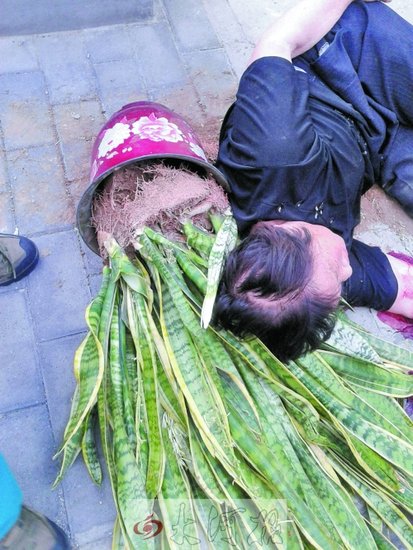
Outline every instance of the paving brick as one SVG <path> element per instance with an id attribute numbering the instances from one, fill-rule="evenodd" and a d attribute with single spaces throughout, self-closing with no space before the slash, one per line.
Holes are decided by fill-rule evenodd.
<path id="1" fill-rule="evenodd" d="M 95 486 L 90 479 L 82 459 L 78 459 L 68 471 L 62 483 L 64 490 L 66 507 L 72 534 L 76 542 L 93 540 L 107 535 L 113 527 L 115 514 L 110 485 L 106 478 L 101 488 Z M 82 333 L 44 343 L 40 346 L 41 363 L 51 422 L 55 439 L 58 446 L 62 440 L 63 434 L 70 412 L 71 403 L 75 387 L 75 380 L 73 372 L 73 363 L 75 351 L 86 334 Z"/>
<path id="2" fill-rule="evenodd" d="M 39 56 L 40 64 L 44 71 L 52 105 L 53 104 L 74 102 L 85 99 L 93 99 L 96 95 L 95 81 L 91 65 L 87 58 L 83 45 L 76 33 L 66 33 L 62 33 L 40 36 L 36 38 L 35 45 Z"/>
<path id="3" fill-rule="evenodd" d="M 85 139 L 86 138 L 64 142 L 60 144 L 63 157 L 66 178 L 68 181 L 81 180 L 87 183 L 89 178 L 91 153 L 92 150 L 93 142 L 91 138 Z"/>
<path id="4" fill-rule="evenodd" d="M 101 539 L 91 542 L 87 544 L 83 544 L 79 546 L 79 550 L 111 550 L 112 548 L 112 537 L 110 536 L 103 539 Z"/>
<path id="5" fill-rule="evenodd" d="M 39 264 L 32 274 L 28 283 L 29 301 L 34 322 L 35 333 L 40 341 L 45 341 L 80 332 L 86 329 L 84 317 L 84 311 L 90 300 L 90 295 L 87 284 L 87 280 L 75 231 L 64 231 L 64 232 L 41 236 L 35 239 L 40 251 L 40 259 Z"/>
<path id="6" fill-rule="evenodd" d="M 0 233 L 13 233 L 16 226 L 13 210 L 12 200 L 9 188 L 9 182 L 4 151 L 0 151 Z"/>
<path id="7" fill-rule="evenodd" d="M 15 220 L 13 215 L 11 199 L 8 191 L 0 192 L 0 233 L 13 233 L 16 225 Z"/>
<path id="8" fill-rule="evenodd" d="M 97 134 L 105 121 L 99 101 L 95 100 L 91 100 L 52 106 L 53 110 L 56 127 L 60 142 L 66 143 L 71 141 L 75 141 L 81 138 L 94 138 Z"/>
<path id="9" fill-rule="evenodd" d="M 94 140 L 105 121 L 100 103 L 95 100 L 53 106 L 54 114 L 60 147 L 62 152 L 65 170 L 65 174 L 68 181 L 81 180 L 87 182 L 88 180 L 90 167 L 90 155 Z"/>
<path id="10" fill-rule="evenodd" d="M 86 50 L 94 63 L 110 61 L 117 61 L 130 58 L 133 50 L 131 40 L 126 26 L 116 26 L 102 29 L 90 29 L 84 32 L 84 41 Z"/>
<path id="11" fill-rule="evenodd" d="M 181 0 L 177 3 L 176 0 L 164 0 L 164 4 L 167 11 L 168 17 L 174 30 L 181 51 L 186 52 L 220 47 L 219 41 L 209 20 L 205 10 L 200 2 L 195 2 L 191 0 Z"/>
<path id="12" fill-rule="evenodd" d="M 239 78 L 245 70 L 254 45 L 253 41 L 247 38 L 239 21 L 231 7 L 228 3 L 221 0 L 208 0 L 205 4 L 205 8 L 216 33 L 225 49 L 231 65 L 235 73 Z"/>
<path id="13" fill-rule="evenodd" d="M 247 0 L 229 0 L 229 5 L 234 13 L 236 18 L 240 23 L 245 34 L 252 44 L 255 44 L 261 35 L 276 18 L 292 6 L 296 2 L 291 0 L 278 0 L 275 2 L 272 0 L 260 0 L 259 9 L 257 9 L 257 5 Z"/>
<path id="14" fill-rule="evenodd" d="M 39 403 L 45 400 L 42 382 L 36 351 L 30 316 L 25 297 L 25 291 L 16 291 L 0 294 L 0 321 L 2 342 L 8 342 L 0 347 L 0 363 L 2 367 L 0 371 L 0 411 L 5 411 Z"/>
<path id="15" fill-rule="evenodd" d="M 2 72 L 19 72 L 36 70 L 38 66 L 33 44 L 32 39 L 30 38 L 16 37 L 0 37 L 0 55 Z"/>
<path id="16" fill-rule="evenodd" d="M 63 228 L 69 226 L 72 206 L 67 195 L 64 182 L 64 177 L 55 146 L 44 146 L 34 148 L 17 150 L 8 153 L 8 158 L 11 184 L 13 189 L 17 223 L 21 233 L 29 234 L 54 228 Z"/>
<path id="17" fill-rule="evenodd" d="M 95 276 L 99 277 L 99 282 L 102 271 L 103 265 L 102 259 L 96 254 L 85 244 L 83 240 L 81 240 L 81 246 L 82 252 L 85 262 L 88 274 L 91 276 Z M 96 288 L 96 286 L 92 285 L 91 280 L 90 282 L 92 288 Z M 100 286 L 100 282 L 96 283 Z M 93 296 L 96 295 L 92 293 Z"/>
<path id="18" fill-rule="evenodd" d="M 185 54 L 186 63 L 189 69 L 190 75 L 199 94 L 201 103 L 204 107 L 208 117 L 223 117 L 233 100 L 237 85 L 237 81 L 232 72 L 231 68 L 228 63 L 224 50 L 221 49 L 217 50 L 209 50 L 194 52 L 190 54 Z M 215 83 L 211 88 L 211 81 Z"/>
<path id="19" fill-rule="evenodd" d="M 74 355 L 76 350 L 85 336 L 86 332 L 81 333 L 70 336 L 60 338 L 47 342 L 40 343 L 39 348 L 41 371 L 48 405 L 51 424 L 55 441 L 58 446 L 62 440 L 64 430 L 69 416 L 71 403 L 76 383 L 73 370 Z"/>
<path id="20" fill-rule="evenodd" d="M 150 90 L 150 96 L 155 101 L 165 105 L 187 119 L 194 128 L 195 129 L 205 123 L 205 115 L 193 84 L 188 84 L 183 86 L 170 86 L 160 89 Z"/>
<path id="21" fill-rule="evenodd" d="M 4 151 L 0 149 L 0 192 L 4 192 L 7 188 L 8 183 L 8 179 L 6 163 L 6 159 Z"/>
<path id="22" fill-rule="evenodd" d="M 76 180 L 68 182 L 68 189 L 74 205 L 76 210 L 81 197 L 86 190 L 89 184 L 88 179 L 83 178 L 80 180 Z M 76 223 L 76 212 L 74 211 L 71 219 L 72 223 Z"/>
<path id="23" fill-rule="evenodd" d="M 62 487 L 52 490 L 51 486 L 58 472 L 58 464 L 51 459 L 57 449 L 52 437 L 46 405 L 39 405 L 10 413 L 0 416 L 0 448 L 14 475 L 22 491 L 24 502 L 29 506 L 52 519 L 67 532 L 68 524 L 64 505 Z"/>
<path id="24" fill-rule="evenodd" d="M 2 0 L 2 17 L 0 21 L 0 35 L 20 35 L 35 34 L 47 32 L 57 32 L 74 29 L 80 29 L 116 23 L 127 23 L 138 20 L 145 20 L 153 16 L 153 0 L 115 0 L 89 0 L 85 2 L 81 0 L 76 0 L 69 2 L 65 0 L 38 0 L 33 3 L 26 0 Z"/>
<path id="25" fill-rule="evenodd" d="M 106 115 L 110 116 L 124 105 L 130 102 L 141 100 L 146 98 L 146 91 L 139 67 L 136 61 L 131 58 L 123 60 L 112 62 L 97 63 L 95 67 L 100 93 L 99 93 Z"/>
<path id="26" fill-rule="evenodd" d="M 138 58 L 143 76 L 146 82 L 150 83 L 151 87 L 166 87 L 178 83 L 183 84 L 188 80 L 181 60 L 178 54 L 169 29 L 166 23 L 162 22 L 151 26 L 139 27 L 135 26 L 130 28 L 130 32 L 134 49 Z"/>
<path id="27" fill-rule="evenodd" d="M 89 281 L 91 289 L 92 296 L 96 296 L 98 293 L 100 289 L 102 280 L 102 276 L 100 274 L 98 275 L 94 275 L 89 278 Z"/>
<path id="28" fill-rule="evenodd" d="M 113 114 L 119 110 L 124 106 L 132 102 L 139 101 L 147 100 L 148 96 L 146 92 L 132 89 L 127 90 L 114 90 L 110 92 L 101 94 L 102 102 L 106 119 L 109 119 Z"/>
<path id="29" fill-rule="evenodd" d="M 101 487 L 96 486 L 89 477 L 85 466 L 80 456 L 67 473 L 62 483 L 64 489 L 66 506 L 70 528 L 75 540 L 79 544 L 84 544 L 108 536 L 112 531 L 116 515 L 110 484 L 106 474 L 106 470 L 104 470 L 104 480 Z"/>
<path id="30" fill-rule="evenodd" d="M 8 73 L 0 74 L 0 102 L 3 106 L 5 103 L 22 101 L 39 102 L 47 102 L 47 92 L 46 85 L 43 73 L 40 71 L 31 71 L 33 72 L 21 73 Z"/>
<path id="31" fill-rule="evenodd" d="M 16 101 L 4 106 L 2 110 L 2 123 L 4 134 L 5 147 L 8 150 L 54 143 L 56 140 L 54 133 L 52 119 L 47 104 L 43 103 L 29 103 L 25 101 Z"/>

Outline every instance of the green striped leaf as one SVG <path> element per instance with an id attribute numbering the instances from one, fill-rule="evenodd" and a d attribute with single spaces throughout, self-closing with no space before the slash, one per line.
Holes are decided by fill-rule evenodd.
<path id="1" fill-rule="evenodd" d="M 355 396 L 354 404 L 338 399 L 336 395 L 327 390 L 308 373 L 300 368 L 297 360 L 296 364 L 290 363 L 289 367 L 296 376 L 300 379 L 319 401 L 320 404 L 342 425 L 351 433 L 372 449 L 385 458 L 391 463 L 410 473 L 413 471 L 413 448 L 411 444 L 387 431 L 381 427 L 382 421 L 375 425 L 373 412 L 370 416 L 371 422 L 359 414 L 355 414 L 359 400 Z"/>
<path id="2" fill-rule="evenodd" d="M 382 361 L 379 355 L 364 337 L 360 333 L 360 332 L 353 329 L 349 324 L 345 324 L 340 316 L 338 316 L 332 333 L 329 338 L 325 343 L 325 347 L 338 351 L 349 356 L 365 359 L 374 363 L 381 363 Z"/>
<path id="3" fill-rule="evenodd" d="M 201 326 L 206 329 L 210 322 L 220 277 L 222 273 L 224 264 L 228 255 L 234 248 L 237 242 L 237 225 L 230 211 L 225 216 L 224 220 L 218 232 L 210 252 L 208 262 L 207 286 L 201 313 Z"/>
<path id="4" fill-rule="evenodd" d="M 161 492 L 158 498 L 168 542 L 171 550 L 182 548 L 200 549 L 200 541 L 197 524 L 192 502 L 192 495 L 189 482 L 182 466 L 179 456 L 179 440 L 175 431 L 173 422 L 164 414 L 162 420 L 163 431 L 162 435 L 165 447 L 166 460 L 165 471 Z"/>
<path id="5" fill-rule="evenodd" d="M 102 471 L 97 451 L 95 439 L 95 427 L 97 412 L 95 407 L 88 415 L 85 421 L 85 429 L 81 444 L 82 450 L 82 456 L 92 481 L 98 485 L 101 485 L 102 481 Z"/>
<path id="6" fill-rule="evenodd" d="M 398 509 L 384 493 L 373 489 L 359 478 L 347 467 L 345 467 L 345 463 L 333 453 L 329 453 L 329 457 L 338 474 L 342 477 L 381 518 L 397 535 L 407 547 L 413 547 L 413 529 L 411 524 L 407 517 Z"/>
<path id="7" fill-rule="evenodd" d="M 413 377 L 390 369 L 386 368 L 385 364 L 380 366 L 362 359 L 354 358 L 349 358 L 340 354 L 320 351 L 320 356 L 332 367 L 334 371 L 353 384 L 385 395 L 396 397 L 407 397 L 413 394 Z"/>

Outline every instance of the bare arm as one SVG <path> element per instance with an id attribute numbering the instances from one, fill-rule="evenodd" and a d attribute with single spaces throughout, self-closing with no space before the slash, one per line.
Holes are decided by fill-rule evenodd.
<path id="1" fill-rule="evenodd" d="M 250 63 L 261 57 L 270 56 L 278 56 L 289 60 L 303 53 L 315 45 L 334 25 L 339 19 L 347 7 L 351 4 L 353 0 L 300 0 L 297 4 L 277 19 L 273 23 L 260 39 L 253 52 Z"/>
<path id="2" fill-rule="evenodd" d="M 386 255 L 389 261 L 398 283 L 398 293 L 395 301 L 392 306 L 388 311 L 394 313 L 402 315 L 410 319 L 413 319 L 413 266 L 402 260 L 394 257 L 390 255 Z"/>

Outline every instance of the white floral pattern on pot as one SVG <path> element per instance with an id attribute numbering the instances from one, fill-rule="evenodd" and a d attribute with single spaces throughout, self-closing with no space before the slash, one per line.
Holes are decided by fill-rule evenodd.
<path id="1" fill-rule="evenodd" d="M 183 140 L 183 134 L 176 124 L 169 122 L 167 118 L 163 117 L 157 118 L 154 113 L 147 116 L 142 117 L 132 124 L 132 133 L 133 133 L 142 139 L 148 139 L 155 142 L 166 141 L 175 143 Z"/>
<path id="2" fill-rule="evenodd" d="M 194 154 L 195 153 L 198 156 L 202 158 L 206 161 L 207 160 L 204 152 L 202 148 L 198 145 L 192 142 L 189 143 L 190 148 Z"/>
<path id="3" fill-rule="evenodd" d="M 108 128 L 105 132 L 99 145 L 98 152 L 98 158 L 106 157 L 112 150 L 116 148 L 131 136 L 131 132 L 129 124 L 122 123 L 118 122 L 112 128 Z"/>

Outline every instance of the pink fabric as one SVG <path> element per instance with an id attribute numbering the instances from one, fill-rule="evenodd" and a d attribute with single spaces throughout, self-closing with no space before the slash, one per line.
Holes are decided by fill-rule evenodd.
<path id="1" fill-rule="evenodd" d="M 409 319 L 401 315 L 387 312 L 378 312 L 378 318 L 403 336 L 404 338 L 413 340 L 413 319 Z M 392 251 L 388 254 L 413 266 L 413 258 L 405 254 Z M 413 419 L 413 396 L 406 399 L 405 407 L 404 407 L 407 414 Z M 413 375 L 413 370 L 408 373 Z"/>

